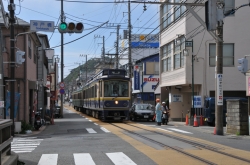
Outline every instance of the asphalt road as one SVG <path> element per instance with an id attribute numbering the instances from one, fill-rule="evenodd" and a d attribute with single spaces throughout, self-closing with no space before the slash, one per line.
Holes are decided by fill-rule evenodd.
<path id="1" fill-rule="evenodd" d="M 208 159 L 216 164 L 246 164 L 245 162 L 237 161 L 232 158 L 226 157 L 198 148 L 195 146 L 173 139 L 164 137 L 135 127 L 140 127 L 169 134 L 173 134 L 190 139 L 213 145 L 219 149 L 242 157 L 249 158 L 250 152 L 250 140 L 249 136 L 243 136 L 229 135 L 221 136 L 213 135 L 213 127 L 203 126 L 198 127 L 186 126 L 180 122 L 170 122 L 169 125 L 156 126 L 155 122 L 138 121 L 136 122 L 127 122 L 130 124 L 118 123 L 105 123 L 82 114 L 76 111 L 71 107 L 64 108 L 64 118 L 60 119 L 55 119 L 55 124 L 46 126 L 46 128 L 41 131 L 28 136 L 20 137 L 15 137 L 12 146 L 12 151 L 19 153 L 19 160 L 25 163 L 25 165 L 113 165 L 134 165 L 177 164 L 186 164 L 199 165 L 203 163 L 180 153 L 142 138 L 114 126 L 122 127 L 137 133 L 165 144 L 171 147 L 177 148 L 195 155 Z M 132 128 L 132 125 L 137 126 Z"/>

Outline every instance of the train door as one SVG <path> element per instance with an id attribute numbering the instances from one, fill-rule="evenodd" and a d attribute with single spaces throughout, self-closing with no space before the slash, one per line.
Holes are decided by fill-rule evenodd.
<path id="1" fill-rule="evenodd" d="M 102 83 L 103 82 L 99 81 L 99 85 L 98 92 L 99 92 L 98 99 L 98 108 L 102 107 L 100 105 L 100 99 L 102 96 Z"/>

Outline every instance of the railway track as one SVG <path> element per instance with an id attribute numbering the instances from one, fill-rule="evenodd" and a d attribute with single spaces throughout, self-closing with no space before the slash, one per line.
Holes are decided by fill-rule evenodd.
<path id="1" fill-rule="evenodd" d="M 133 125 L 127 123 L 123 123 L 132 127 L 133 127 L 156 134 L 166 137 L 174 139 L 192 145 L 196 147 L 205 149 L 210 151 L 215 152 L 222 155 L 242 161 L 247 162 L 245 163 L 250 163 L 250 160 L 234 155 L 218 150 L 218 148 L 205 144 L 204 144 L 190 140 L 170 134 L 163 133 L 156 131 L 154 131 L 143 128 Z M 193 158 L 202 162 L 206 164 L 214 165 L 217 164 L 212 162 L 197 156 L 189 153 L 181 149 L 171 146 L 165 144 L 155 140 L 151 138 L 149 138 L 133 131 L 131 131 L 120 126 L 115 125 L 117 124 L 110 123 L 110 124 L 127 132 L 131 134 L 146 140 L 151 142 L 157 144 L 162 147 L 166 147 L 176 151 Z"/>

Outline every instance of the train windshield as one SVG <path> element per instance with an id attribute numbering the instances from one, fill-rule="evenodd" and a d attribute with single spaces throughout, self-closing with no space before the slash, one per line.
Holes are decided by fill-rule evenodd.
<path id="1" fill-rule="evenodd" d="M 114 80 L 110 80 L 108 81 L 104 81 L 104 97 L 128 97 L 128 81 L 120 81 Z"/>

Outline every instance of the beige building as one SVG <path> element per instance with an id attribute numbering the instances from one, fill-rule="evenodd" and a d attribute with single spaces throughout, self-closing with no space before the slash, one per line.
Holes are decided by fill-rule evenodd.
<path id="1" fill-rule="evenodd" d="M 201 96 L 203 105 L 205 97 L 215 97 L 215 65 L 216 43 L 212 36 L 207 31 L 196 19 L 190 12 L 187 12 L 185 6 L 161 5 L 160 8 L 160 32 L 160 75 L 161 99 L 164 100 L 168 99 L 171 110 L 171 120 L 179 120 L 192 108 L 192 76 L 194 76 L 194 95 Z M 247 21 L 250 14 L 249 8 L 245 7 L 238 9 L 235 14 L 224 18 L 224 30 L 223 38 L 224 42 L 223 49 L 223 89 L 224 97 L 241 97 L 246 96 L 245 77 L 237 68 L 238 64 L 237 60 L 244 57 L 246 55 L 250 54 L 250 34 L 248 29 L 249 21 Z M 248 0 L 234 1 L 236 0 L 228 0 L 225 6 L 228 9 L 237 7 L 249 3 Z M 195 7 L 194 11 L 205 21 L 205 7 Z M 192 51 L 194 56 L 193 66 L 194 70 L 194 74 L 192 74 Z M 169 2 L 181 2 L 181 0 L 172 0 Z M 186 3 L 194 3 L 193 0 L 187 0 Z M 202 0 L 200 1 L 195 1 L 196 2 L 206 2 Z"/>

